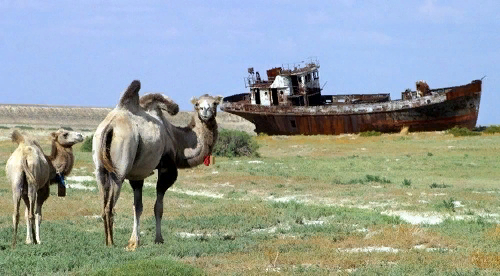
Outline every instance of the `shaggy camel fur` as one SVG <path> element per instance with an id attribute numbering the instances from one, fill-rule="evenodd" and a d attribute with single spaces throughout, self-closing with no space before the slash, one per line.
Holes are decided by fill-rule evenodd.
<path id="1" fill-rule="evenodd" d="M 156 221 L 156 243 L 163 243 L 163 238 L 161 232 L 161 221 L 163 213 L 163 200 L 166 190 L 176 181 L 178 168 L 190 168 L 203 163 L 204 157 L 210 155 L 217 138 L 216 108 L 222 98 L 205 95 L 197 99 L 193 97 L 192 101 L 197 112 L 188 126 L 183 128 L 174 126 L 165 118 L 164 110 L 174 116 L 178 111 L 178 105 L 166 97 L 160 94 L 148 94 L 140 98 L 138 94 L 140 87 L 140 81 L 134 81 L 123 93 L 116 108 L 110 112 L 95 132 L 93 142 L 93 158 L 96 168 L 96 176 L 102 199 L 105 240 L 108 246 L 113 245 L 113 209 L 119 196 L 123 180 L 128 179 L 134 194 L 134 222 L 132 234 L 127 247 L 131 251 L 139 246 L 139 235 L 140 217 L 143 211 L 142 198 L 142 191 L 144 179 L 151 175 L 156 168 L 158 170 L 157 197 L 154 209 Z"/>
<path id="2" fill-rule="evenodd" d="M 51 156 L 45 156 L 38 142 L 22 135 L 18 130 L 14 130 L 11 136 L 13 142 L 19 145 L 7 161 L 6 168 L 7 177 L 12 186 L 14 207 L 13 220 L 13 233 L 12 246 L 15 247 L 18 227 L 20 200 L 23 199 L 26 205 L 26 209 L 25 214 L 27 226 L 27 231 L 26 244 L 41 243 L 40 236 L 40 225 L 42 218 L 42 206 L 44 202 L 49 196 L 49 185 L 56 182 L 56 175 L 68 176 L 72 170 L 74 159 L 72 151 L 72 146 L 77 143 L 83 141 L 82 135 L 76 132 L 61 130 L 51 133 L 52 147 Z M 33 231 L 33 225 L 36 225 L 36 231 Z M 37 233 L 33 241 L 33 232 Z"/>

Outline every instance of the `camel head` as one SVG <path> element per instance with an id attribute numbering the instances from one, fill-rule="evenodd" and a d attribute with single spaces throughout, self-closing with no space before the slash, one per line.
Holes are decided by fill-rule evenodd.
<path id="1" fill-rule="evenodd" d="M 217 107 L 220 103 L 223 97 L 222 96 L 218 96 L 214 97 L 207 94 L 205 94 L 198 98 L 194 97 L 191 100 L 191 102 L 194 106 L 195 110 L 198 114 L 198 116 L 202 121 L 207 122 L 214 120 L 216 116 L 217 111 Z"/>
<path id="2" fill-rule="evenodd" d="M 68 131 L 63 129 L 59 129 L 58 131 L 54 132 L 51 133 L 51 137 L 52 141 L 57 143 L 64 147 L 70 147 L 77 143 L 82 142 L 84 139 L 81 133 L 76 132 L 72 131 Z"/>

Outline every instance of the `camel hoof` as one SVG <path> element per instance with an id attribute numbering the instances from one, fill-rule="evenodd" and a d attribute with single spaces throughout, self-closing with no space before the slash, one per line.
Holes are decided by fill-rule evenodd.
<path id="1" fill-rule="evenodd" d="M 129 242 L 125 249 L 130 252 L 133 251 L 135 251 L 139 246 L 138 242 L 134 242 L 130 241 Z"/>
<path id="2" fill-rule="evenodd" d="M 163 244 L 164 243 L 164 239 L 162 238 L 156 238 L 155 240 L 155 244 Z"/>

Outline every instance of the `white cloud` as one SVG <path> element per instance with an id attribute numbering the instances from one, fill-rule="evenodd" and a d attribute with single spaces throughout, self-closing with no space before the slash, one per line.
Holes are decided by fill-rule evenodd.
<path id="1" fill-rule="evenodd" d="M 418 8 L 418 11 L 428 19 L 435 21 L 451 20 L 456 22 L 463 17 L 464 12 L 456 8 L 451 6 L 439 5 L 435 3 L 435 0 L 426 0 L 423 5 Z"/>

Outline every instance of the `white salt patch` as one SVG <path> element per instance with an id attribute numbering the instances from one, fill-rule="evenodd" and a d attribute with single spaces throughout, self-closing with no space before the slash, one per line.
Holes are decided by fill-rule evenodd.
<path id="1" fill-rule="evenodd" d="M 442 216 L 437 215 L 425 214 L 414 214 L 404 211 L 385 211 L 380 214 L 383 214 L 393 216 L 398 216 L 403 220 L 412 224 L 440 224 L 443 220 Z"/>
<path id="2" fill-rule="evenodd" d="M 343 248 L 345 249 L 340 248 L 336 249 L 340 252 L 354 253 L 373 252 L 386 252 L 397 253 L 401 250 L 390 247 L 366 247 L 362 248 Z"/>
<path id="3" fill-rule="evenodd" d="M 395 159 L 395 161 L 399 161 L 399 159 Z"/>
<path id="4" fill-rule="evenodd" d="M 378 185 L 374 186 L 370 186 L 373 188 L 382 188 L 382 186 Z"/>
<path id="5" fill-rule="evenodd" d="M 265 163 L 263 161 L 257 160 L 251 160 L 253 161 L 248 161 L 249 164 L 252 164 L 257 163 L 255 164 Z"/>
<path id="6" fill-rule="evenodd" d="M 409 192 L 405 193 L 409 196 L 412 196 L 412 193 Z"/>
<path id="7" fill-rule="evenodd" d="M 362 151 L 366 151 L 366 148 L 361 148 Z"/>
<path id="8" fill-rule="evenodd" d="M 215 198 L 223 198 L 224 196 L 224 194 L 213 193 L 208 191 L 200 191 L 182 190 L 174 188 L 168 190 L 173 192 L 180 193 L 181 193 L 193 196 L 201 196 Z"/>
<path id="9" fill-rule="evenodd" d="M 413 249 L 424 250 L 428 252 L 432 252 L 442 250 L 448 251 L 448 249 L 444 248 L 426 248 L 428 247 L 424 244 L 420 244 L 422 245 L 415 245 L 413 248 Z"/>
<path id="10" fill-rule="evenodd" d="M 276 272 L 280 273 L 281 271 L 280 267 L 275 267 L 271 265 L 270 265 L 266 268 L 266 272 Z"/>
<path id="11" fill-rule="evenodd" d="M 280 225 L 267 228 L 259 229 L 253 229 L 251 232 L 255 234 L 256 233 L 275 233 L 278 229 L 289 230 L 292 228 L 287 224 L 283 224 L 285 225 Z"/>
<path id="12" fill-rule="evenodd" d="M 91 216 L 83 216 L 86 218 L 96 219 L 100 219 L 103 218 L 99 215 L 93 215 Z"/>
<path id="13" fill-rule="evenodd" d="M 436 193 L 432 195 L 436 196 L 444 196 L 448 194 L 445 193 Z"/>
<path id="14" fill-rule="evenodd" d="M 362 229 L 357 229 L 354 231 L 359 232 L 368 232 L 369 230 L 365 228 L 360 228 Z"/>
<path id="15" fill-rule="evenodd" d="M 298 201 L 295 196 L 280 197 L 276 198 L 274 196 L 270 196 L 266 198 L 268 199 L 267 200 L 278 202 L 288 202 L 293 200 Z"/>
<path id="16" fill-rule="evenodd" d="M 78 182 L 90 181 L 94 181 L 95 179 L 95 177 L 91 176 L 70 176 L 66 178 L 66 180 Z"/>
<path id="17" fill-rule="evenodd" d="M 254 229 L 253 228 L 252 233 L 275 233 L 277 229 L 277 227 L 269 227 L 271 228 L 258 229 Z"/>
<path id="18" fill-rule="evenodd" d="M 459 208 L 457 207 L 462 207 L 465 205 L 462 205 L 460 201 L 453 201 L 454 207 Z"/>
<path id="19" fill-rule="evenodd" d="M 421 203 L 425 203 L 424 204 L 429 202 L 425 200 L 420 200 L 417 202 Z"/>
<path id="20" fill-rule="evenodd" d="M 191 238 L 195 237 L 210 236 L 210 234 L 200 234 L 185 232 L 178 232 L 176 233 L 179 237 L 184 238 Z"/>
<path id="21" fill-rule="evenodd" d="M 220 184 L 218 184 L 216 182 L 215 186 L 226 187 L 234 187 L 234 185 L 232 185 L 228 182 Z"/>
<path id="22" fill-rule="evenodd" d="M 218 174 L 218 171 L 213 171 L 212 174 Z"/>
<path id="23" fill-rule="evenodd" d="M 320 225 L 324 224 L 324 221 L 320 220 L 312 220 L 314 221 L 307 220 L 303 220 L 303 224 L 306 225 Z"/>
<path id="24" fill-rule="evenodd" d="M 92 191 L 96 189 L 95 187 L 91 187 L 85 186 L 81 184 L 68 184 L 68 188 L 73 189 L 87 190 L 91 190 Z"/>
<path id="25" fill-rule="evenodd" d="M 156 187 L 156 183 L 150 182 L 144 182 L 144 186 L 149 187 Z"/>

